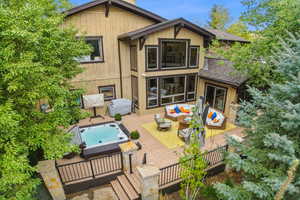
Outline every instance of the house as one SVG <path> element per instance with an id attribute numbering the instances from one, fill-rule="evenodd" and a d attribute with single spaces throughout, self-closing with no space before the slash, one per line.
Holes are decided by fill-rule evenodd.
<path id="1" fill-rule="evenodd" d="M 225 61 L 225 65 L 220 65 L 217 59 L 205 57 L 205 53 L 211 41 L 215 38 L 228 42 L 248 42 L 241 38 L 219 31 L 202 28 L 182 18 L 172 20 L 168 20 L 153 13 L 136 6 L 136 0 L 97 0 L 71 9 L 66 12 L 65 22 L 64 26 L 73 26 L 79 30 L 79 35 L 84 36 L 87 43 L 93 46 L 93 52 L 89 55 L 80 58 L 81 65 L 85 70 L 70 82 L 76 88 L 84 88 L 87 94 L 104 93 L 106 102 L 116 98 L 125 98 L 133 100 L 138 114 L 154 113 L 162 111 L 165 105 L 179 103 L 194 103 L 199 96 L 205 96 L 207 101 L 212 106 L 228 114 L 230 104 L 236 102 L 238 97 L 237 89 L 247 80 L 241 76 L 232 76 L 232 63 Z M 102 108 L 99 112 L 106 112 Z"/>

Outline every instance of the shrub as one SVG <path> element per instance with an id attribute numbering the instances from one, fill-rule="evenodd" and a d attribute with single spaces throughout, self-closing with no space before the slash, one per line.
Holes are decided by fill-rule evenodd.
<path id="1" fill-rule="evenodd" d="M 116 122 L 117 121 L 121 121 L 122 119 L 121 113 L 120 115 L 119 113 L 114 116 Z"/>
<path id="2" fill-rule="evenodd" d="M 219 199 L 217 197 L 216 190 L 212 187 L 214 186 L 207 185 L 209 186 L 204 186 L 201 191 L 201 197 L 203 197 L 208 200 L 215 200 Z"/>
<path id="3" fill-rule="evenodd" d="M 132 138 L 130 139 L 136 140 L 140 138 L 140 135 L 138 131 L 132 131 L 130 137 Z"/>

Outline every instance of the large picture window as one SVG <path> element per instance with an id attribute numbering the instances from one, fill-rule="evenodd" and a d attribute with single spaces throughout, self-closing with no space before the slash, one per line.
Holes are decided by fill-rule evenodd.
<path id="1" fill-rule="evenodd" d="M 138 78 L 135 76 L 131 76 L 132 93 L 132 101 L 133 101 L 135 106 L 138 107 L 139 103 L 138 92 Z"/>
<path id="2" fill-rule="evenodd" d="M 162 69 L 179 68 L 186 68 L 187 66 L 188 49 L 189 43 L 188 45 L 188 40 L 172 40 L 164 39 L 160 41 L 161 49 L 161 67 Z"/>
<path id="3" fill-rule="evenodd" d="M 189 66 L 192 68 L 197 68 L 199 64 L 199 52 L 200 48 L 196 46 L 191 46 L 190 49 L 190 61 Z"/>
<path id="4" fill-rule="evenodd" d="M 148 71 L 153 70 L 157 70 L 158 68 L 158 46 L 146 46 L 146 70 Z"/>
<path id="5" fill-rule="evenodd" d="M 213 85 L 208 84 L 206 85 L 205 96 L 205 102 L 209 104 L 210 106 L 223 112 L 224 112 L 225 108 L 225 104 L 227 92 L 227 89 L 222 87 L 215 86 Z"/>
<path id="6" fill-rule="evenodd" d="M 85 39 L 86 43 L 90 45 L 92 47 L 92 51 L 89 55 L 83 56 L 78 59 L 79 61 L 79 62 L 83 63 L 98 62 L 102 62 L 104 61 L 103 50 L 103 41 L 102 37 L 86 37 Z"/>
<path id="7" fill-rule="evenodd" d="M 137 47 L 135 44 L 134 46 L 130 46 L 130 61 L 131 69 L 132 71 L 136 71 L 138 70 L 137 57 Z"/>
<path id="8" fill-rule="evenodd" d="M 195 100 L 196 96 L 196 86 L 197 74 L 190 74 L 188 75 L 171 76 L 163 77 L 156 77 L 148 78 L 146 86 L 147 88 L 147 108 L 151 108 L 170 104 L 186 102 Z"/>
<path id="9" fill-rule="evenodd" d="M 104 94 L 104 99 L 105 101 L 109 101 L 115 99 L 116 97 L 115 89 L 115 85 L 109 85 L 107 86 L 100 86 L 98 87 L 99 91 L 100 94 Z"/>

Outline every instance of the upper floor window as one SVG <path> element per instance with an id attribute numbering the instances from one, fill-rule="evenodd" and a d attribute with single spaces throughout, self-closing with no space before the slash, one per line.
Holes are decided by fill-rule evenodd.
<path id="1" fill-rule="evenodd" d="M 200 48 L 197 46 L 191 46 L 190 49 L 190 61 L 189 66 L 192 67 L 193 67 L 197 68 L 199 64 L 199 52 Z"/>
<path id="2" fill-rule="evenodd" d="M 146 71 L 155 70 L 159 69 L 158 68 L 158 46 L 146 46 Z"/>
<path id="3" fill-rule="evenodd" d="M 136 71 L 138 70 L 137 63 L 137 47 L 136 45 L 132 45 L 131 47 L 130 45 L 130 61 L 131 69 L 132 71 Z"/>
<path id="4" fill-rule="evenodd" d="M 164 69 L 168 69 L 185 68 L 187 67 L 188 47 L 189 46 L 188 41 L 189 40 L 176 40 L 164 39 L 160 41 L 161 49 L 161 68 Z"/>
<path id="5" fill-rule="evenodd" d="M 98 62 L 102 62 L 104 61 L 103 50 L 103 41 L 102 37 L 86 37 L 85 39 L 86 43 L 90 45 L 92 47 L 92 51 L 90 54 L 90 55 L 83 56 L 78 59 L 81 63 L 87 63 Z"/>
<path id="6" fill-rule="evenodd" d="M 104 99 L 105 101 L 109 101 L 115 99 L 116 99 L 115 85 L 110 85 L 106 86 L 100 86 L 98 87 L 99 91 L 100 94 L 104 94 Z"/>

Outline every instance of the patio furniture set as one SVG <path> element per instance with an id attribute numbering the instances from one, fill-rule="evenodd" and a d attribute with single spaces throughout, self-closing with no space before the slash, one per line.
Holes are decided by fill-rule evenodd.
<path id="1" fill-rule="evenodd" d="M 207 128 L 214 129 L 226 129 L 226 118 L 223 113 L 217 110 L 212 108 L 208 105 L 204 105 L 204 98 L 200 97 L 196 104 L 197 105 L 179 104 L 166 106 L 165 111 L 165 117 L 163 118 L 158 114 L 154 116 L 157 126 L 158 131 L 168 131 L 172 126 L 172 121 L 178 121 L 178 136 L 182 138 L 187 143 L 189 143 L 191 134 L 195 131 L 193 128 L 190 128 L 190 124 L 193 117 L 193 115 L 198 115 L 199 119 L 197 120 L 202 120 L 203 124 L 205 124 Z M 205 131 L 199 131 L 199 140 L 200 138 L 204 144 L 205 142 Z"/>

